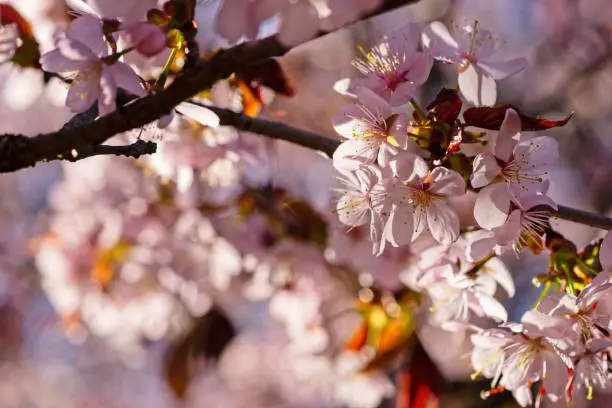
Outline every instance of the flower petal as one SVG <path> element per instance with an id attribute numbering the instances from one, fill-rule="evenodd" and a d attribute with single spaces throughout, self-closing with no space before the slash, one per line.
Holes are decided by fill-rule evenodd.
<path id="1" fill-rule="evenodd" d="M 100 80 L 100 92 L 98 96 L 98 105 L 99 115 L 102 116 L 112 112 L 116 107 L 116 102 L 117 86 L 109 66 L 103 64 Z"/>
<path id="2" fill-rule="evenodd" d="M 487 229 L 491 229 L 503 225 L 507 218 L 510 207 L 510 199 L 503 183 L 496 183 L 486 187 L 480 191 L 476 199 L 474 210 L 474 215 L 476 220 L 480 226 Z"/>
<path id="3" fill-rule="evenodd" d="M 130 66 L 120 61 L 118 61 L 109 67 L 118 88 L 121 88 L 135 95 L 143 97 L 147 95 L 146 90 L 142 86 L 140 78 Z"/>
<path id="4" fill-rule="evenodd" d="M 336 210 L 338 214 L 339 221 L 344 224 L 354 227 L 363 225 L 368 221 L 369 215 L 369 208 L 362 192 L 347 192 L 337 201 Z"/>
<path id="5" fill-rule="evenodd" d="M 523 140 L 518 143 L 515 148 L 514 151 L 515 160 L 520 160 L 525 162 L 524 169 L 529 172 L 531 172 L 535 169 L 553 164 L 558 160 L 559 154 L 559 149 L 558 142 L 553 138 L 545 136 L 540 136 L 527 140 Z"/>
<path id="6" fill-rule="evenodd" d="M 433 194 L 445 196 L 460 196 L 464 194 L 466 189 L 465 182 L 461 175 L 455 171 L 442 167 L 437 167 L 430 172 L 430 183 L 429 192 Z"/>
<path id="7" fill-rule="evenodd" d="M 219 126 L 220 120 L 218 116 L 212 111 L 204 107 L 185 102 L 183 102 L 175 107 L 175 110 L 184 115 L 196 121 L 202 125 L 215 128 Z"/>
<path id="8" fill-rule="evenodd" d="M 515 147 L 517 143 L 515 139 L 521 132 L 521 122 L 520 117 L 514 109 L 510 108 L 506 110 L 504 119 L 502 123 L 495 142 L 494 153 L 496 157 L 505 162 L 508 162 L 512 156 Z"/>
<path id="9" fill-rule="evenodd" d="M 445 25 L 440 22 L 436 21 L 424 28 L 422 38 L 423 36 L 423 42 L 432 56 L 436 58 L 442 59 L 453 62 L 459 62 L 458 53 L 458 43 L 452 36 Z"/>
<path id="10" fill-rule="evenodd" d="M 466 99 L 469 102 L 476 106 L 491 106 L 495 104 L 497 96 L 496 84 L 494 78 L 490 76 L 474 64 L 469 64 L 464 71 L 460 72 L 458 76 L 458 82 L 461 93 Z"/>
<path id="11" fill-rule="evenodd" d="M 500 168 L 494 155 L 488 151 L 483 153 L 479 153 L 474 159 L 473 164 L 473 171 L 470 177 L 470 182 L 473 188 L 481 188 L 491 183 L 500 173 Z"/>
<path id="12" fill-rule="evenodd" d="M 90 63 L 88 60 L 75 60 L 65 57 L 59 49 L 55 49 L 42 55 L 40 59 L 40 62 L 42 69 L 48 72 L 56 72 L 54 73 L 62 72 L 77 71 L 82 69 Z"/>
<path id="13" fill-rule="evenodd" d="M 105 40 L 102 28 L 102 21 L 97 16 L 90 14 L 85 14 L 80 16 L 70 23 L 66 31 L 66 37 L 70 39 L 78 41 L 86 46 L 98 57 L 106 56 L 108 53 L 108 46 Z"/>
<path id="14" fill-rule="evenodd" d="M 76 113 L 84 111 L 91 107 L 96 100 L 100 89 L 100 73 L 99 73 L 92 70 L 86 73 L 81 72 L 75 77 L 68 92 L 66 104 L 72 111 Z"/>
<path id="15" fill-rule="evenodd" d="M 391 243 L 395 247 L 406 245 L 410 243 L 413 239 L 413 208 L 409 205 L 394 205 L 384 230 L 384 239 Z"/>
<path id="16" fill-rule="evenodd" d="M 445 202 L 441 200 L 434 200 L 429 205 L 427 212 L 427 221 L 429 229 L 434 239 L 444 245 L 448 245 L 457 240 L 460 230 L 460 226 L 459 219 L 455 211 Z"/>
<path id="17" fill-rule="evenodd" d="M 426 162 L 420 157 L 415 154 L 403 151 L 399 151 L 395 157 L 389 161 L 388 165 L 392 171 L 393 175 L 405 183 L 411 183 L 417 180 L 422 180 L 427 176 L 429 169 Z"/>
<path id="18" fill-rule="evenodd" d="M 525 69 L 528 65 L 528 61 L 524 58 L 517 58 L 509 61 L 503 62 L 496 62 L 486 61 L 488 62 L 479 61 L 478 65 L 496 80 L 503 79 L 513 75 Z"/>
<path id="19" fill-rule="evenodd" d="M 491 296 L 484 294 L 480 292 L 476 292 L 476 296 L 486 316 L 500 322 L 505 322 L 508 317 L 507 311 L 501 303 Z"/>

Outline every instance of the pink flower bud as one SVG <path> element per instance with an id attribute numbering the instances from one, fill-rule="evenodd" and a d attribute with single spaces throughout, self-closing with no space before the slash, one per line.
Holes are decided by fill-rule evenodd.
<path id="1" fill-rule="evenodd" d="M 166 47 L 166 35 L 164 31 L 158 27 L 152 24 L 144 22 L 139 22 L 128 27 L 125 31 L 127 41 L 131 46 L 135 47 L 138 52 L 144 56 L 151 57 L 161 52 Z"/>

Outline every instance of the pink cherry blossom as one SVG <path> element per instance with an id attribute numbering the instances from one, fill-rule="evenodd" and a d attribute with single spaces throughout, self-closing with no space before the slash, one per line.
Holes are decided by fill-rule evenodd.
<path id="1" fill-rule="evenodd" d="M 393 206 L 383 237 L 395 246 L 408 244 L 422 234 L 427 227 L 435 240 L 443 244 L 450 244 L 459 237 L 459 220 L 457 215 L 450 205 L 446 202 L 445 197 L 462 196 L 465 192 L 465 183 L 462 177 L 454 171 L 441 167 L 436 167 L 430 173 L 427 163 L 417 155 L 402 150 L 394 157 L 384 166 L 390 170 L 394 179 L 389 189 L 394 199 Z"/>
<path id="2" fill-rule="evenodd" d="M 420 36 L 419 24 L 413 23 L 408 24 L 385 35 L 382 40 L 368 51 L 362 51 L 364 55 L 362 59 L 356 59 L 353 64 L 364 77 L 352 78 L 338 83 L 335 89 L 348 94 L 356 94 L 360 87 L 368 88 L 386 100 L 393 106 L 405 104 L 415 95 L 417 87 L 425 82 L 429 75 L 433 61 L 429 54 L 418 51 Z"/>
<path id="3" fill-rule="evenodd" d="M 458 82 L 462 95 L 471 103 L 478 106 L 495 104 L 497 97 L 496 80 L 503 79 L 515 74 L 525 69 L 528 61 L 524 58 L 518 58 L 503 62 L 497 62 L 490 59 L 496 50 L 495 42 L 492 33 L 479 27 L 478 20 L 472 26 L 467 25 L 461 28 L 460 32 L 453 38 L 446 26 L 439 22 L 434 22 L 427 27 L 424 34 L 424 42 L 434 57 L 445 62 L 458 65 Z"/>
<path id="4" fill-rule="evenodd" d="M 407 118 L 405 114 L 393 114 L 390 105 L 383 99 L 368 89 L 364 88 L 359 91 L 359 101 L 344 106 L 333 118 L 333 124 L 336 131 L 342 136 L 348 139 L 341 144 L 336 150 L 333 157 L 335 162 L 344 158 L 348 158 L 369 163 L 382 162 L 380 155 L 384 154 L 383 144 L 391 143 L 405 148 L 408 141 L 406 132 L 407 124 Z"/>
<path id="5" fill-rule="evenodd" d="M 75 73 L 66 101 L 67 106 L 74 112 L 83 112 L 92 106 L 97 99 L 99 114 L 104 115 L 114 111 L 116 104 L 115 99 L 118 88 L 122 88 L 138 96 L 146 95 L 138 77 L 131 67 L 113 58 L 109 60 L 108 47 L 104 39 L 101 20 L 92 15 L 83 15 L 74 20 L 67 29 L 65 38 L 61 38 L 56 44 L 57 48 L 43 55 L 40 60 L 43 69 L 50 72 Z"/>
<path id="6" fill-rule="evenodd" d="M 538 395 L 539 400 L 544 394 L 554 402 L 562 396 L 568 379 L 568 369 L 572 369 L 572 364 L 568 356 L 555 346 L 555 339 L 560 337 L 559 325 L 562 321 L 535 311 L 529 311 L 524 314 L 520 325 L 512 325 L 512 333 L 505 334 L 498 329 L 487 330 L 471 337 L 475 345 L 473 360 L 477 363 L 475 367 L 478 374 L 484 374 L 496 380 L 492 383 L 492 389 L 501 386 L 513 392 L 514 397 L 521 406 L 532 405 L 533 399 L 530 389 L 532 384 L 538 381 L 542 381 L 541 391 Z"/>
<path id="7" fill-rule="evenodd" d="M 510 212 L 505 222 L 500 227 L 495 227 L 490 230 L 483 229 L 469 234 L 470 244 L 468 248 L 468 257 L 472 260 L 482 259 L 493 251 L 498 255 L 513 249 L 517 254 L 526 246 L 532 245 L 541 246 L 541 235 L 549 220 L 550 211 L 537 209 L 543 205 L 556 210 L 556 204 L 544 194 L 540 194 L 523 201 L 529 203 L 525 205 L 526 210 L 522 210 L 511 203 Z"/>
<path id="8" fill-rule="evenodd" d="M 337 191 L 344 193 L 337 202 L 336 209 L 340 222 L 351 227 L 361 226 L 369 222 L 370 228 L 370 237 L 373 244 L 373 253 L 380 254 L 384 249 L 384 243 L 382 236 L 385 220 L 385 209 L 388 205 L 388 196 L 383 183 L 382 171 L 375 165 L 359 165 L 354 173 L 345 173 L 344 177 L 340 179 L 346 187 Z"/>
<path id="9" fill-rule="evenodd" d="M 573 402 L 573 396 L 574 388 L 579 390 L 583 388 L 587 390 L 587 399 L 591 400 L 593 396 L 593 392 L 596 387 L 602 390 L 607 388 L 610 383 L 609 368 L 610 367 L 606 353 L 612 346 L 612 341 L 609 339 L 593 339 L 585 346 L 584 351 L 580 353 L 575 364 L 574 370 L 572 370 L 566 391 L 566 399 L 569 405 Z"/>
<path id="10" fill-rule="evenodd" d="M 505 117 L 497 137 L 493 153 L 486 152 L 480 153 L 475 157 L 473 162 L 474 170 L 470 179 L 473 188 L 483 188 L 479 193 L 475 204 L 474 213 L 476 220 L 482 227 L 490 229 L 504 224 L 510 211 L 512 201 L 520 208 L 523 208 L 534 196 L 545 192 L 548 186 L 544 181 L 547 166 L 555 162 L 558 156 L 558 144 L 554 139 L 544 136 L 537 137 L 527 140 L 515 140 L 520 136 L 521 122 L 517 112 L 510 108 L 506 112 Z"/>

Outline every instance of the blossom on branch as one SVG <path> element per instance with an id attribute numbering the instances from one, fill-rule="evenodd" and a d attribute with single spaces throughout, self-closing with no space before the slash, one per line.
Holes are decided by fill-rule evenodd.
<path id="1" fill-rule="evenodd" d="M 100 115 L 105 115 L 115 110 L 117 89 L 121 88 L 139 96 L 145 96 L 146 92 L 140 83 L 140 79 L 130 66 L 118 60 L 119 55 L 109 55 L 102 28 L 102 21 L 92 15 L 83 15 L 74 20 L 67 29 L 65 37 L 58 40 L 56 44 L 57 48 L 43 55 L 40 60 L 42 67 L 45 71 L 57 73 L 75 73 L 66 100 L 67 105 L 74 112 L 83 112 L 88 109 L 97 101 Z"/>
<path id="2" fill-rule="evenodd" d="M 481 29 L 477 21 L 472 25 L 466 25 L 461 28 L 454 38 L 441 22 L 435 22 L 429 25 L 425 31 L 423 39 L 431 54 L 436 58 L 444 62 L 458 65 L 458 82 L 462 95 L 471 103 L 478 106 L 493 105 L 497 99 L 496 80 L 503 79 L 515 74 L 525 69 L 528 61 L 524 58 L 518 58 L 503 62 L 498 62 L 490 59 L 496 51 L 496 45 L 491 31 Z"/>

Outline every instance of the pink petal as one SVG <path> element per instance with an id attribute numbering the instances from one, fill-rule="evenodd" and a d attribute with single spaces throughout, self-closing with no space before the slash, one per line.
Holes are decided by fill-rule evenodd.
<path id="1" fill-rule="evenodd" d="M 388 101 L 391 106 L 400 106 L 405 104 L 409 102 L 415 95 L 417 88 L 413 83 L 409 82 L 403 82 L 398 84 L 394 91 L 392 91 Z"/>
<path id="2" fill-rule="evenodd" d="M 493 33 L 487 30 L 481 29 L 479 28 L 474 41 L 475 45 L 475 51 L 476 59 L 479 61 L 488 59 L 495 51 L 495 45 Z"/>
<path id="3" fill-rule="evenodd" d="M 441 200 L 434 200 L 429 205 L 427 212 L 427 222 L 430 232 L 436 241 L 437 241 L 444 245 L 448 245 L 457 240 L 459 236 L 460 227 L 459 218 L 453 209 L 445 202 Z"/>
<path id="4" fill-rule="evenodd" d="M 220 125 L 220 120 L 218 116 L 211 110 L 201 106 L 196 105 L 189 103 L 183 102 L 175 107 L 175 110 L 184 115 L 185 115 L 201 124 L 201 125 L 215 128 Z"/>
<path id="5" fill-rule="evenodd" d="M 410 60 L 417 49 L 420 39 L 420 29 L 417 23 L 410 22 L 390 32 L 386 39 L 386 41 L 393 52 L 397 53 L 406 60 Z"/>
<path id="6" fill-rule="evenodd" d="M 465 70 L 458 75 L 458 83 L 461 93 L 468 102 L 476 106 L 491 106 L 495 104 L 497 97 L 497 93 L 495 80 L 478 67 L 473 64 L 469 64 Z"/>
<path id="7" fill-rule="evenodd" d="M 546 388 L 547 397 L 553 402 L 563 396 L 568 379 L 568 367 L 558 355 L 553 351 L 544 351 L 541 353 L 544 360 L 544 365 L 545 369 L 542 375 L 542 386 Z"/>
<path id="8" fill-rule="evenodd" d="M 503 225 L 494 229 L 495 234 L 498 244 L 502 246 L 507 245 L 511 245 L 519 239 L 521 231 L 522 211 L 517 209 L 511 212 L 506 221 Z"/>
<path id="9" fill-rule="evenodd" d="M 361 119 L 364 115 L 363 107 L 356 103 L 350 103 L 345 105 L 336 113 L 332 119 L 332 125 L 337 133 L 343 137 L 351 139 L 357 135 L 355 131 L 358 127 Z"/>
<path id="10" fill-rule="evenodd" d="M 513 297 L 515 293 L 515 287 L 514 283 L 513 278 L 505 264 L 501 261 L 499 257 L 494 257 L 486 263 L 482 271 L 493 278 L 501 287 L 505 290 L 509 297 Z"/>
<path id="11" fill-rule="evenodd" d="M 248 14 L 250 10 L 246 5 L 244 0 L 225 0 L 218 12 L 215 22 L 215 31 L 220 35 L 225 38 L 231 43 L 237 42 L 245 33 L 246 22 L 248 21 Z"/>
<path id="12" fill-rule="evenodd" d="M 414 154 L 404 151 L 400 151 L 395 158 L 389 161 L 389 166 L 395 176 L 397 177 L 405 183 L 411 183 L 417 180 L 422 180 L 427 176 L 429 169 L 426 162 L 420 157 Z"/>
<path id="13" fill-rule="evenodd" d="M 485 230 L 480 230 L 469 234 L 469 243 L 466 252 L 469 262 L 477 262 L 483 259 L 487 256 L 491 254 L 496 244 L 496 241 L 492 232 Z"/>
<path id="14" fill-rule="evenodd" d="M 466 188 L 464 180 L 460 174 L 452 170 L 442 167 L 437 167 L 431 171 L 429 192 L 433 194 L 445 196 L 459 196 L 464 194 Z"/>
<path id="15" fill-rule="evenodd" d="M 494 155 L 488 151 L 483 153 L 479 153 L 474 159 L 473 164 L 473 171 L 470 177 L 470 182 L 473 188 L 481 188 L 491 183 L 500 173 L 500 168 Z"/>
<path id="16" fill-rule="evenodd" d="M 428 49 L 431 55 L 435 58 L 440 58 L 454 62 L 459 62 L 458 53 L 458 48 L 459 46 L 457 42 L 451 35 L 446 26 L 440 22 L 436 21 L 425 27 L 423 31 L 423 42 Z"/>
<path id="17" fill-rule="evenodd" d="M 102 30 L 102 21 L 97 16 L 90 14 L 84 14 L 71 22 L 66 31 L 66 37 L 79 42 L 88 47 L 95 56 L 98 57 L 106 56 L 108 53 L 108 46 L 104 38 L 104 34 Z"/>
<path id="18" fill-rule="evenodd" d="M 507 109 L 505 115 L 505 116 L 499 131 L 495 142 L 494 153 L 496 157 L 505 162 L 509 161 L 513 153 L 513 150 L 517 143 L 514 138 L 521 132 L 521 121 L 517 112 L 513 109 Z"/>
<path id="19" fill-rule="evenodd" d="M 391 107 L 387 101 L 379 96 L 375 92 L 370 89 L 363 87 L 356 89 L 356 94 L 358 98 L 361 105 L 369 112 L 373 114 L 378 117 L 386 118 L 390 117 L 393 113 Z"/>
<path id="20" fill-rule="evenodd" d="M 394 138 L 398 143 L 400 148 L 406 149 L 408 143 L 407 130 L 408 119 L 407 115 L 403 113 L 398 113 L 394 121 L 388 127 L 388 135 Z"/>
<path id="21" fill-rule="evenodd" d="M 40 61 L 43 70 L 56 73 L 61 72 L 77 71 L 82 69 L 91 63 L 89 60 L 75 60 L 65 57 L 59 49 L 55 49 L 41 56 Z"/>
<path id="22" fill-rule="evenodd" d="M 121 88 L 137 96 L 146 96 L 147 94 L 146 90 L 142 86 L 141 81 L 139 77 L 130 66 L 120 61 L 116 61 L 112 66 L 108 66 L 113 76 L 118 88 Z"/>
<path id="23" fill-rule="evenodd" d="M 362 225 L 368 221 L 369 215 L 369 209 L 362 193 L 356 192 L 349 192 L 345 194 L 338 200 L 336 208 L 339 220 L 342 223 L 354 227 Z"/>
<path id="24" fill-rule="evenodd" d="M 425 83 L 429 76 L 433 65 L 433 61 L 432 57 L 428 54 L 423 52 L 424 53 L 417 53 L 411 61 L 409 68 L 409 71 L 407 76 L 410 81 L 417 85 Z"/>
<path id="25" fill-rule="evenodd" d="M 129 45 L 135 47 L 138 52 L 143 55 L 149 57 L 155 56 L 166 48 L 166 43 L 167 37 L 165 32 L 155 25 L 144 22 L 140 22 L 130 26 L 130 27 L 125 30 L 126 40 Z"/>
<path id="26" fill-rule="evenodd" d="M 496 80 L 503 79 L 515 74 L 527 68 L 528 62 L 525 58 L 518 58 L 505 62 L 492 62 L 488 61 L 486 62 L 480 61 L 478 65 Z"/>
<path id="27" fill-rule="evenodd" d="M 368 143 L 365 139 L 350 139 L 345 141 L 334 151 L 333 158 L 334 161 L 345 159 L 351 159 L 363 162 L 364 163 L 374 163 L 377 158 L 379 150 L 378 146 L 372 143 Z"/>
<path id="28" fill-rule="evenodd" d="M 514 155 L 516 159 L 523 159 L 527 161 L 524 167 L 527 172 L 532 168 L 536 168 L 554 164 L 558 160 L 559 152 L 558 142 L 554 139 L 546 136 L 541 136 L 526 140 L 520 141 L 516 146 L 514 150 Z"/>
<path id="29" fill-rule="evenodd" d="M 528 210 L 537 206 L 547 206 L 555 210 L 559 209 L 558 208 L 557 204 L 549 197 L 544 194 L 538 194 L 536 195 L 530 195 L 526 197 L 521 199 L 521 203 L 524 209 Z"/>
<path id="30" fill-rule="evenodd" d="M 282 19 L 279 30 L 278 38 L 281 43 L 288 46 L 295 46 L 313 38 L 319 30 L 319 19 L 318 14 L 314 6 L 309 2 L 301 1 L 291 6 L 287 12 L 283 13 Z"/>
<path id="31" fill-rule="evenodd" d="M 487 229 L 491 229 L 503 225 L 507 218 L 510 207 L 510 200 L 503 183 L 496 183 L 486 187 L 478 193 L 474 208 L 474 215 L 476 220 L 480 226 Z"/>
<path id="32" fill-rule="evenodd" d="M 486 316 L 498 321 L 502 322 L 506 321 L 508 317 L 507 312 L 503 305 L 493 297 L 476 291 L 477 298 Z"/>
<path id="33" fill-rule="evenodd" d="M 97 72 L 93 70 L 79 72 L 73 81 L 67 95 L 66 105 L 74 112 L 82 112 L 91 107 L 96 100 L 100 91 L 100 78 L 101 72 Z"/>
<path id="34" fill-rule="evenodd" d="M 100 80 L 100 92 L 98 96 L 98 103 L 99 115 L 102 116 L 112 112 L 116 107 L 116 102 L 117 86 L 113 77 L 112 73 L 107 65 L 103 65 Z"/>
<path id="35" fill-rule="evenodd" d="M 407 205 L 400 206 L 394 206 L 384 229 L 384 239 L 391 243 L 392 245 L 397 247 L 409 244 L 413 239 L 413 218 L 412 214 L 413 210 L 411 206 Z"/>
<path id="36" fill-rule="evenodd" d="M 65 58 L 76 61 L 85 62 L 97 61 L 98 59 L 97 55 L 87 46 L 79 41 L 66 38 L 62 38 L 57 42 L 57 46 L 60 51 Z"/>
<path id="37" fill-rule="evenodd" d="M 600 248 L 599 258 L 602 265 L 607 272 L 612 272 L 612 231 L 609 231 L 605 236 Z"/>

